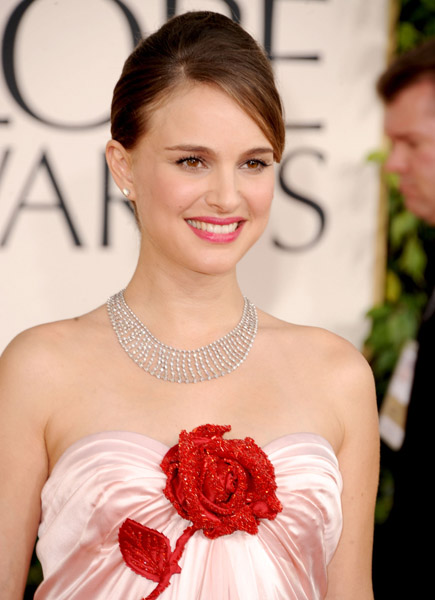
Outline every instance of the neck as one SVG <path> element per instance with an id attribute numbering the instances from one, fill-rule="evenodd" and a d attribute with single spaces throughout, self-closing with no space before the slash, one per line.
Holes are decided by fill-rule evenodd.
<path id="1" fill-rule="evenodd" d="M 129 306 L 154 335 L 166 343 L 178 347 L 196 347 L 206 344 L 223 335 L 237 324 L 240 319 L 243 308 L 243 298 L 236 277 L 235 270 L 229 273 L 213 275 L 192 272 L 187 270 L 171 270 L 167 268 L 145 268 L 140 262 L 126 290 L 125 298 Z"/>

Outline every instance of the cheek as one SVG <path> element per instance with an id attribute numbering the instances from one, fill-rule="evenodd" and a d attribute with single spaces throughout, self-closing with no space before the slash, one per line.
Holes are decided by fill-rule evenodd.
<path id="1" fill-rule="evenodd" d="M 153 196 L 158 199 L 160 205 L 163 210 L 179 212 L 183 211 L 195 202 L 204 192 L 204 186 L 202 182 L 193 178 L 184 178 L 176 175 L 166 177 L 160 181 L 158 186 L 154 186 Z"/>
<path id="2" fill-rule="evenodd" d="M 429 186 L 435 190 L 435 152 L 433 153 L 422 153 L 418 156 L 415 157 L 413 173 L 414 171 L 415 182 L 418 187 L 424 188 Z"/>
<path id="3" fill-rule="evenodd" d="M 256 185 L 254 184 L 252 187 L 250 195 L 250 205 L 252 212 L 259 217 L 268 216 L 273 198 L 274 190 L 274 180 L 270 181 L 266 181 Z"/>
<path id="4" fill-rule="evenodd" d="M 430 145 L 426 145 L 414 154 L 413 158 L 413 162 L 414 168 L 422 173 L 433 174 L 435 171 L 434 167 L 435 163 L 435 146 Z"/>
<path id="5" fill-rule="evenodd" d="M 183 209 L 188 197 L 190 196 L 189 190 L 178 181 L 172 181 L 171 178 L 165 177 L 161 178 L 157 177 L 150 177 L 149 182 L 145 181 L 142 187 L 139 203 L 142 207 L 142 211 L 150 216 L 164 213 L 167 214 L 174 214 Z"/>

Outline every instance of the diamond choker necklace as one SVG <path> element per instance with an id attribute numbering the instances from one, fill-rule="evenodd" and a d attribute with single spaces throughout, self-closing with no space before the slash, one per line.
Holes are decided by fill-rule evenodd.
<path id="1" fill-rule="evenodd" d="M 107 300 L 107 307 L 111 323 L 121 345 L 128 355 L 140 368 L 157 378 L 166 381 L 180 383 L 195 383 L 220 377 L 230 373 L 239 367 L 246 358 L 251 348 L 257 332 L 258 320 L 255 306 L 245 297 L 242 317 L 237 326 L 227 334 L 212 343 L 194 350 L 182 350 L 167 345 L 156 339 L 128 306 L 124 297 L 124 289 Z"/>

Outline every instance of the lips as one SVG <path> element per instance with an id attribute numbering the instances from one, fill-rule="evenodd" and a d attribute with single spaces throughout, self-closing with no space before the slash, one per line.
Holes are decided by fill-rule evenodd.
<path id="1" fill-rule="evenodd" d="M 210 233 L 221 234 L 226 234 L 234 232 L 237 228 L 239 224 L 238 221 L 227 224 L 219 224 L 213 223 L 197 220 L 187 219 L 187 223 L 193 227 L 199 230 L 206 231 Z"/>
<path id="2" fill-rule="evenodd" d="M 186 222 L 194 233 L 199 237 L 213 242 L 224 243 L 232 241 L 240 234 L 244 221 L 243 219 L 235 217 L 222 219 L 211 217 L 206 217 L 204 218 L 192 218 L 186 219 Z"/>

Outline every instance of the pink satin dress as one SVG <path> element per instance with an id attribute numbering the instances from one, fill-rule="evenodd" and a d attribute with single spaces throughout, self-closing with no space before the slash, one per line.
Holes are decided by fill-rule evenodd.
<path id="1" fill-rule="evenodd" d="M 133 572 L 124 562 L 118 545 L 118 530 L 127 517 L 164 533 L 173 546 L 188 524 L 163 494 L 166 478 L 159 465 L 169 448 L 163 444 L 138 433 L 118 431 L 99 433 L 85 437 L 69 447 L 56 464 L 42 491 L 42 513 L 37 550 L 45 578 L 34 596 L 35 600 L 142 600 L 155 589 L 157 584 Z M 327 589 L 327 567 L 337 547 L 342 527 L 341 495 L 342 481 L 336 457 L 329 443 L 317 434 L 297 433 L 278 438 L 262 448 L 275 468 L 278 497 L 284 509 L 272 520 L 261 519 L 256 536 L 240 530 L 210 541 L 200 530 L 190 539 L 179 562 L 182 572 L 173 576 L 169 587 L 159 596 L 159 600 L 319 600 L 325 597 Z"/>

